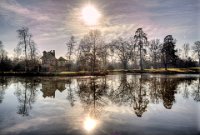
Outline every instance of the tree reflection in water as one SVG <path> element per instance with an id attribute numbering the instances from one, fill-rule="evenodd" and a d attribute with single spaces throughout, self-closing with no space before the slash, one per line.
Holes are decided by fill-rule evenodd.
<path id="1" fill-rule="evenodd" d="M 0 105 L 2 103 L 4 98 L 5 92 L 5 91 L 7 88 L 9 84 L 10 80 L 10 78 L 2 76 L 0 78 Z"/>
<path id="2" fill-rule="evenodd" d="M 84 129 L 88 131 L 90 131 L 94 129 L 98 123 L 98 118 L 101 116 L 103 108 L 106 104 L 106 102 L 103 97 L 105 97 L 107 94 L 107 89 L 108 87 L 106 83 L 106 78 L 104 77 L 102 78 L 97 78 L 83 79 L 79 79 L 78 81 L 79 89 L 78 94 L 80 98 L 80 100 L 83 106 L 86 116 L 85 120 L 84 121 Z"/>
<path id="3" fill-rule="evenodd" d="M 114 104 L 123 105 L 128 105 L 133 106 L 135 113 L 138 117 L 142 117 L 143 113 L 147 111 L 147 107 L 149 103 L 150 102 L 154 104 L 158 104 L 162 101 L 163 102 L 163 106 L 167 109 L 171 109 L 175 100 L 175 95 L 177 92 L 178 86 L 187 83 L 187 87 L 193 85 L 193 81 L 197 78 L 184 78 L 164 76 L 160 77 L 161 76 L 156 76 L 150 77 L 146 75 L 142 75 L 132 76 L 122 75 L 120 79 L 119 85 L 115 90 L 111 84 L 110 89 L 109 98 L 110 98 Z M 199 84 L 197 80 L 196 86 L 192 86 L 198 89 L 194 92 L 196 97 L 194 98 L 197 99 L 200 93 L 199 88 Z M 188 88 L 184 88 L 184 97 L 187 97 L 189 94 Z"/>
<path id="4" fill-rule="evenodd" d="M 161 91 L 163 102 L 164 107 L 167 109 L 171 109 L 174 101 L 175 101 L 175 95 L 178 82 L 175 80 L 171 78 L 169 78 L 163 77 L 165 78 L 161 78 Z"/>
<path id="5" fill-rule="evenodd" d="M 193 89 L 193 93 L 192 94 L 194 98 L 195 101 L 200 102 L 200 75 L 196 82 L 194 82 Z"/>
<path id="6" fill-rule="evenodd" d="M 75 93 L 75 89 L 73 88 L 72 87 L 73 82 L 71 81 L 73 80 L 69 79 L 66 81 L 66 87 L 68 92 L 67 99 L 70 103 L 70 104 L 72 108 L 75 104 L 76 100 L 75 99 L 75 95 L 74 97 Z"/>
<path id="7" fill-rule="evenodd" d="M 200 101 L 200 78 L 194 77 L 161 76 L 135 75 L 123 75 L 117 75 L 100 77 L 78 78 L 75 79 L 67 78 L 16 78 L 0 77 L 0 103 L 2 103 L 5 92 L 5 90 L 11 81 L 16 83 L 16 87 L 15 94 L 18 100 L 19 104 L 17 108 L 17 113 L 23 116 L 28 116 L 33 104 L 36 100 L 39 84 L 42 86 L 41 91 L 43 93 L 43 97 L 55 97 L 55 91 L 59 90 L 60 92 L 67 91 L 67 95 L 66 97 L 72 107 L 75 107 L 75 102 L 79 102 L 81 103 L 85 113 L 89 118 L 97 120 L 105 110 L 103 109 L 108 105 L 114 104 L 120 106 L 130 106 L 132 110 L 133 110 L 137 117 L 142 117 L 148 109 L 148 103 L 154 104 L 163 103 L 163 106 L 167 109 L 171 109 L 175 101 L 175 94 L 177 93 L 182 95 L 186 99 L 191 95 L 196 102 Z"/>
<path id="8" fill-rule="evenodd" d="M 146 78 L 144 78 L 141 74 L 141 77 L 139 78 L 139 82 L 138 86 L 139 85 L 137 88 L 139 89 L 135 89 L 134 95 L 133 98 L 134 100 L 133 107 L 135 111 L 135 113 L 138 117 L 142 117 L 143 113 L 146 112 L 147 104 L 148 106 L 149 101 L 147 97 L 147 89 L 145 88 L 146 82 Z"/>
<path id="9" fill-rule="evenodd" d="M 18 100 L 19 104 L 17 113 L 23 116 L 28 116 L 29 114 L 29 110 L 33 109 L 32 108 L 32 104 L 35 102 L 36 98 L 37 88 L 39 84 L 39 81 L 36 77 L 35 79 L 31 78 L 26 78 L 18 80 L 21 81 L 17 83 L 17 88 L 15 92 L 15 94 Z"/>
<path id="10" fill-rule="evenodd" d="M 146 86 L 146 78 L 141 75 L 140 77 L 133 76 L 128 78 L 128 80 L 126 75 L 122 75 L 120 79 L 120 84 L 118 88 L 114 90 L 113 89 L 109 95 L 110 99 L 116 104 L 122 105 L 127 104 L 133 107 L 134 110 L 136 115 L 139 117 L 142 117 L 142 115 L 146 110 L 147 106 L 149 102 L 148 98 L 147 97 L 147 90 L 145 86 Z"/>
<path id="11" fill-rule="evenodd" d="M 107 88 L 106 79 L 105 77 L 103 78 L 99 78 L 83 79 L 79 79 L 78 81 L 79 89 L 78 93 L 79 97 L 84 109 L 88 114 L 90 117 L 97 118 L 101 115 L 102 108 L 106 105 L 106 102 L 103 97 L 105 97 L 107 94 Z"/>

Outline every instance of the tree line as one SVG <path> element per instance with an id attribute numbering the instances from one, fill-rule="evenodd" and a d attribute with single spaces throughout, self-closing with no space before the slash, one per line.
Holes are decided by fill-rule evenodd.
<path id="1" fill-rule="evenodd" d="M 67 40 L 65 50 L 66 48 L 66 56 L 67 62 L 66 66 L 67 70 L 72 71 L 88 71 L 92 72 L 103 71 L 118 69 L 122 69 L 126 70 L 131 69 L 138 69 L 143 70 L 146 68 L 165 68 L 166 70 L 170 67 L 185 67 L 183 68 L 200 66 L 200 41 L 196 41 L 191 47 L 187 42 L 180 49 L 176 48 L 176 44 L 177 40 L 171 35 L 167 35 L 163 40 L 163 42 L 159 39 L 148 40 L 148 35 L 144 32 L 142 28 L 138 28 L 135 32 L 135 34 L 128 37 L 118 37 L 114 39 L 106 39 L 106 37 L 102 35 L 100 30 L 91 30 L 80 39 L 79 37 L 72 36 Z M 4 49 L 4 45 L 2 41 L 0 41 L 0 71 L 40 71 L 41 63 L 39 49 L 38 51 L 37 46 L 32 37 L 32 35 L 27 27 L 23 27 L 16 31 L 18 36 L 19 41 L 14 51 L 14 56 L 12 59 L 8 57 L 8 52 Z"/>

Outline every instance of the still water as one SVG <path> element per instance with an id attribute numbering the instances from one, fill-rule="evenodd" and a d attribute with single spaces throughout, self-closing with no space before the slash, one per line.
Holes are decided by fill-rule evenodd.
<path id="1" fill-rule="evenodd" d="M 103 77 L 75 77 L 71 78 L 63 77 L 29 77 L 25 78 L 19 77 L 0 77 L 0 135 L 162 135 L 198 135 L 200 132 L 200 75 L 145 75 L 121 74 L 119 75 L 110 75 Z"/>

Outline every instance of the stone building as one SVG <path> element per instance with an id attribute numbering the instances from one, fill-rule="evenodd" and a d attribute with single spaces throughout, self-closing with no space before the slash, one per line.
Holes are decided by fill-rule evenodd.
<path id="1" fill-rule="evenodd" d="M 66 71 L 67 67 L 66 69 L 67 60 L 62 57 L 61 57 L 57 59 L 55 56 L 55 50 L 52 50 L 48 52 L 44 51 L 43 54 L 43 56 L 41 58 L 42 62 L 41 67 L 42 71 L 50 72 L 61 71 Z"/>

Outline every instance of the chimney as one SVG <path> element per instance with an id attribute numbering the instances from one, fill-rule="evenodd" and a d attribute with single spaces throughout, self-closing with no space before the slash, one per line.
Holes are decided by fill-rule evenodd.
<path id="1" fill-rule="evenodd" d="M 43 51 L 43 56 L 47 55 L 46 54 L 46 51 Z"/>
<path id="2" fill-rule="evenodd" d="M 55 50 L 53 50 L 53 56 L 55 56 Z"/>

